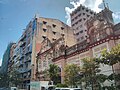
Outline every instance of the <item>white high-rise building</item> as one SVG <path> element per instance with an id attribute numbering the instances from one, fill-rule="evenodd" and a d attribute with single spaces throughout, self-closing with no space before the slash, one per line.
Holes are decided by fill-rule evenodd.
<path id="1" fill-rule="evenodd" d="M 81 5 L 71 13 L 71 25 L 74 29 L 74 33 L 78 43 L 84 41 L 86 39 L 87 35 L 87 29 L 85 25 L 85 22 L 89 19 L 95 15 L 97 14 L 93 11 L 84 6 Z"/>

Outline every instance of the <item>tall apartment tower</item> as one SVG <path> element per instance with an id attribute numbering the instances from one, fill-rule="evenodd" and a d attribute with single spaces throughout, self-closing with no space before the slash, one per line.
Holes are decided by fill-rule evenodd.
<path id="1" fill-rule="evenodd" d="M 73 27 L 75 36 L 77 40 L 78 43 L 84 41 L 87 37 L 87 29 L 85 25 L 84 25 L 86 21 L 95 15 L 97 14 L 93 11 L 84 6 L 81 5 L 71 13 L 71 26 Z"/>
<path id="2" fill-rule="evenodd" d="M 10 58 L 10 54 L 11 48 L 14 43 L 10 42 L 12 43 L 9 43 L 6 50 L 3 55 L 3 57 L 1 69 L 1 73 L 6 74 L 7 74 L 8 70 L 8 67 Z"/>
<path id="3" fill-rule="evenodd" d="M 22 35 L 16 44 L 16 46 L 13 52 L 13 55 L 14 65 L 16 65 L 20 74 L 19 74 L 22 81 L 21 85 L 20 87 L 24 89 L 29 88 L 30 84 L 31 81 L 35 81 L 36 79 L 36 58 L 37 54 L 40 50 L 44 48 L 42 44 L 43 44 L 42 42 L 47 39 L 51 40 L 50 41 L 50 42 L 54 42 L 58 39 L 62 37 L 66 38 L 65 39 L 65 42 L 66 46 L 71 46 L 75 44 L 76 43 L 75 40 L 73 33 L 73 29 L 59 20 L 56 19 L 46 18 L 36 16 L 33 18 L 34 19 L 30 21 Z"/>

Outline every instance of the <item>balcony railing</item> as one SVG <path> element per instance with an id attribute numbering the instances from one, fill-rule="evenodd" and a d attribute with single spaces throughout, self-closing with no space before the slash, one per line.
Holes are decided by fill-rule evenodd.
<path id="1" fill-rule="evenodd" d="M 66 48 L 66 55 L 68 55 L 75 52 L 76 51 L 84 49 L 88 46 L 87 41 L 86 40 L 82 42 L 73 46 L 68 48 L 67 50 Z"/>
<path id="2" fill-rule="evenodd" d="M 20 41 L 22 41 L 26 38 L 26 34 L 23 34 L 20 39 Z"/>
<path id="3" fill-rule="evenodd" d="M 66 55 L 68 55 L 76 51 L 77 51 L 77 45 L 73 45 L 75 46 L 69 47 L 66 51 Z"/>

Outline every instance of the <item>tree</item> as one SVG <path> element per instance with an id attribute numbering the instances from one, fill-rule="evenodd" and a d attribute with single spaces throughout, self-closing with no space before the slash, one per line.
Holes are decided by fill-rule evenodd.
<path id="1" fill-rule="evenodd" d="M 75 87 L 76 86 L 78 81 L 79 81 L 78 74 L 79 76 L 80 69 L 77 65 L 73 64 L 69 65 L 66 65 L 65 67 L 65 71 L 64 69 L 65 73 L 65 82 L 68 86 Z"/>
<path id="2" fill-rule="evenodd" d="M 84 75 L 84 78 L 83 76 L 82 81 L 86 83 L 86 86 L 84 87 L 91 87 L 92 89 L 93 90 L 97 87 L 95 86 L 100 84 L 98 83 L 102 82 L 99 80 L 103 78 L 99 76 L 101 75 L 97 74 L 102 70 L 99 69 L 99 65 L 96 61 L 96 58 L 86 58 L 82 59 L 83 62 L 82 71 Z"/>
<path id="3" fill-rule="evenodd" d="M 60 74 L 59 70 L 60 72 L 60 68 L 56 65 L 54 64 L 50 64 L 48 71 L 48 74 L 50 78 L 50 80 L 52 80 L 54 84 L 60 83 L 60 81 L 61 81 L 59 77 L 60 77 L 59 73 Z"/>
<path id="4" fill-rule="evenodd" d="M 10 85 L 18 87 L 16 86 L 18 85 L 22 82 L 21 81 L 19 77 L 19 72 L 17 70 L 13 70 L 13 71 L 10 72 L 12 73 L 0 74 L 0 87 L 9 87 Z"/>
<path id="5" fill-rule="evenodd" d="M 8 74 L 1 74 L 0 72 L 0 87 L 8 87 L 9 85 L 9 78 Z"/>
<path id="6" fill-rule="evenodd" d="M 9 75 L 9 79 L 10 81 L 9 82 L 11 85 L 16 87 L 21 84 L 22 81 L 19 76 L 19 72 L 17 70 L 13 70 Z"/>
<path id="7" fill-rule="evenodd" d="M 101 55 L 100 60 L 99 62 L 102 63 L 112 66 L 117 63 L 120 62 L 120 44 L 112 48 L 110 52 L 109 52 L 105 49 L 103 50 Z"/>
<path id="8" fill-rule="evenodd" d="M 115 90 L 117 89 L 116 83 L 116 79 L 118 79 L 115 77 L 120 75 L 118 74 L 119 75 L 115 75 L 114 67 L 113 66 L 118 63 L 120 63 L 120 44 L 118 45 L 117 45 L 110 50 L 109 52 L 105 49 L 103 50 L 101 56 L 98 61 L 100 63 L 101 63 L 111 66 L 112 68 L 113 73 L 112 74 L 108 76 L 108 79 L 114 80 L 115 82 Z"/>

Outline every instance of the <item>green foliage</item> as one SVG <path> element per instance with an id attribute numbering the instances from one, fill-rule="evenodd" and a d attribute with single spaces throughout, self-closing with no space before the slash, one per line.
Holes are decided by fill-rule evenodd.
<path id="1" fill-rule="evenodd" d="M 68 86 L 75 87 L 76 86 L 78 81 L 79 81 L 79 77 L 78 79 L 79 76 L 78 75 L 80 71 L 80 69 L 77 65 L 73 64 L 69 65 L 66 65 L 64 72 L 65 70 L 65 82 Z"/>
<path id="2" fill-rule="evenodd" d="M 19 73 L 16 71 L 14 70 L 10 73 L 4 74 L 0 74 L 0 87 L 9 87 L 9 84 L 13 84 L 11 85 L 16 86 L 20 84 L 21 82 L 21 81 L 18 75 Z"/>
<path id="3" fill-rule="evenodd" d="M 101 57 L 98 59 L 98 62 L 104 64 L 111 66 L 112 66 L 113 73 L 112 74 L 108 76 L 108 80 L 110 81 L 114 80 L 115 82 L 115 90 L 116 90 L 117 87 L 116 84 L 117 86 L 116 81 L 119 81 L 120 79 L 120 75 L 118 74 L 117 76 L 115 73 L 113 66 L 114 65 L 119 62 L 120 62 L 120 44 L 118 45 L 117 45 L 114 47 L 108 52 L 106 49 L 102 51 Z M 110 87 L 112 88 L 112 86 Z M 112 90 L 113 89 L 111 89 L 111 90 Z"/>
<path id="4" fill-rule="evenodd" d="M 61 80 L 59 79 L 60 75 L 58 74 L 60 74 L 59 70 L 60 72 L 59 68 L 60 69 L 57 65 L 53 64 L 50 64 L 48 71 L 49 76 L 50 78 L 53 82 L 55 84 L 59 83 Z"/>
<path id="5" fill-rule="evenodd" d="M 0 87 L 8 87 L 9 85 L 9 79 L 10 79 L 8 75 L 9 74 L 0 74 Z"/>
<path id="6" fill-rule="evenodd" d="M 103 74 L 97 74 L 96 77 L 98 82 L 103 83 L 107 80 L 108 76 Z"/>
<path id="7" fill-rule="evenodd" d="M 92 89 L 97 87 L 95 86 L 99 84 L 99 83 L 103 83 L 106 79 L 106 76 L 102 74 L 97 74 L 102 70 L 99 69 L 99 65 L 96 61 L 96 58 L 86 58 L 82 59 L 83 63 L 82 70 L 84 77 L 83 76 L 82 81 L 86 83 L 86 86 L 85 87 L 89 86 L 90 87 L 91 85 Z"/>
<path id="8" fill-rule="evenodd" d="M 112 48 L 110 52 L 107 52 L 107 50 L 105 48 L 102 52 L 102 54 L 99 60 L 100 63 L 105 63 L 103 64 L 111 65 L 111 66 L 119 62 L 120 62 L 120 44 Z"/>
<path id="9" fill-rule="evenodd" d="M 57 87 L 62 87 L 60 88 L 65 87 L 69 87 L 65 84 L 58 83 L 56 86 Z"/>
<path id="10" fill-rule="evenodd" d="M 3 84 L 5 88 L 6 87 L 12 86 L 16 86 L 20 84 L 21 84 L 21 79 L 19 77 L 19 72 L 17 71 L 17 67 L 13 67 L 11 71 L 10 72 L 6 74 L 0 75 L 1 80 L 0 81 L 1 86 Z M 1 78 L 1 76 L 2 76 L 2 77 Z M 1 83 L 2 81 L 2 84 Z"/>
<path id="11" fill-rule="evenodd" d="M 104 90 L 115 90 L 115 86 L 114 88 L 113 84 L 109 85 L 111 86 L 105 86 L 101 89 Z"/>
<path id="12" fill-rule="evenodd" d="M 19 72 L 16 70 L 14 70 L 9 74 L 10 82 L 13 86 L 17 86 L 17 85 L 21 84 L 21 79 L 19 77 Z"/>

